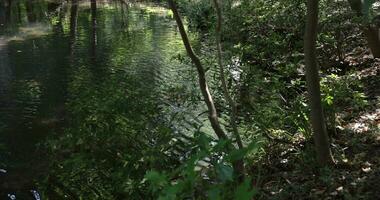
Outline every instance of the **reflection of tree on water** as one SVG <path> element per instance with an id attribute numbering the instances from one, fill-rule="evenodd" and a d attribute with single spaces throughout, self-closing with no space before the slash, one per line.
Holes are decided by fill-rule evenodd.
<path id="1" fill-rule="evenodd" d="M 27 17 L 28 21 L 29 22 L 31 23 L 36 22 L 37 18 L 37 16 L 35 12 L 35 3 L 34 5 L 33 0 L 26 0 L 25 5 L 27 13 Z"/>
<path id="2" fill-rule="evenodd" d="M 96 61 L 96 55 L 97 37 L 97 7 L 96 0 L 91 0 L 91 25 L 92 29 L 91 44 L 91 61 L 92 61 L 94 65 Z"/>
<path id="3" fill-rule="evenodd" d="M 7 5 L 8 3 L 5 16 L 6 18 L 6 22 L 10 22 L 11 20 L 11 12 L 12 0 L 8 0 Z"/>
<path id="4" fill-rule="evenodd" d="M 5 39 L 4 39 L 0 37 L 0 114 L 4 112 L 1 110 L 8 108 L 10 100 L 9 93 L 10 84 L 12 73 L 8 60 L 8 55 L 6 43 Z M 0 132 L 2 131 L 3 121 L 4 116 L 0 115 Z"/>
<path id="5" fill-rule="evenodd" d="M 120 16 L 121 20 L 121 28 L 126 28 L 127 30 L 128 26 L 128 16 L 129 6 L 126 2 L 122 1 L 120 1 L 120 13 L 119 11 L 121 18 Z M 118 7 L 118 4 L 115 5 Z"/>
<path id="6" fill-rule="evenodd" d="M 11 70 L 8 61 L 8 57 L 7 48 L 5 43 L 5 39 L 0 38 L 0 100 L 6 99 L 1 96 L 5 94 L 6 94 L 6 90 L 9 88 L 11 76 Z"/>
<path id="7" fill-rule="evenodd" d="M 62 3 L 52 2 L 48 2 L 47 7 L 48 12 L 50 17 L 56 17 L 55 20 L 52 24 L 53 24 L 54 33 L 62 34 L 64 33 L 63 20 L 66 10 L 67 7 Z"/>
<path id="8" fill-rule="evenodd" d="M 0 199 L 7 199 L 8 193 L 14 195 L 18 199 L 37 199 L 31 190 L 35 189 L 34 182 L 45 170 L 46 161 L 43 161 L 42 152 L 36 147 L 37 143 L 42 141 L 50 131 L 55 130 L 59 120 L 58 113 L 64 103 L 65 83 L 65 68 L 68 52 L 67 38 L 63 34 L 62 29 L 53 29 L 54 34 L 49 35 L 51 30 L 46 17 L 50 15 L 50 11 L 61 5 L 53 5 L 43 1 L 21 0 L 17 1 L 11 0 L 11 4 L 6 1 L 0 0 L 0 22 L 5 23 L 0 32 L 0 146 L 5 146 L 0 151 L 0 163 L 5 162 L 0 167 L 5 169 L 7 173 L 0 173 Z M 51 10 L 44 10 L 50 5 Z M 47 15 L 43 16 L 45 11 Z"/>
<path id="9" fill-rule="evenodd" d="M 11 19 L 12 0 L 4 0 L 0 2 L 0 26 L 5 26 L 10 23 Z"/>
<path id="10" fill-rule="evenodd" d="M 73 59 L 72 57 L 74 53 L 74 49 L 76 41 L 77 33 L 77 27 L 78 9 L 78 0 L 73 0 L 71 1 L 70 18 L 70 36 L 69 34 L 70 40 L 70 54 L 71 58 L 69 59 Z"/>
<path id="11" fill-rule="evenodd" d="M 9 135 L 19 135 L 13 141 L 4 143 L 17 149 L 25 143 L 29 143 L 32 148 L 20 150 L 21 154 L 30 159 L 42 156 L 30 156 L 30 152 L 35 150 L 36 141 L 43 143 L 46 135 L 57 134 L 52 137 L 59 137 L 62 132 L 56 131 L 60 117 L 57 113 L 65 112 L 69 115 L 74 112 L 81 112 L 74 105 L 83 102 L 90 106 L 87 102 L 99 102 L 99 105 L 106 105 L 113 109 L 116 103 L 121 108 L 106 115 L 106 122 L 112 125 L 114 116 L 125 118 L 136 124 L 136 130 L 143 130 L 146 126 L 156 127 L 161 117 L 158 107 L 160 103 L 160 89 L 168 64 L 169 56 L 172 52 L 178 52 L 177 43 L 170 44 L 174 36 L 174 30 L 168 26 L 162 26 L 164 18 L 156 17 L 152 14 L 144 16 L 131 8 L 130 14 L 128 4 L 118 1 L 114 1 L 106 6 L 113 5 L 115 9 L 103 9 L 103 1 L 88 0 L 88 4 L 78 4 L 79 0 L 70 0 L 61 4 L 57 4 L 51 1 L 27 0 L 12 1 L 11 18 L 11 25 L 15 27 L 11 37 L 13 41 L 9 42 L 7 48 L 1 48 L 0 53 L 0 90 L 10 85 L 15 86 L 12 90 L 20 94 L 17 98 L 9 98 L 13 102 L 17 101 L 22 103 L 15 103 L 21 111 L 27 110 L 32 112 L 28 118 L 23 119 L 22 112 L 14 111 L 11 115 L 23 122 L 7 124 L 13 128 Z M 25 167 L 34 166 L 35 162 L 23 161 L 18 169 L 7 166 L 8 186 L 12 183 L 22 189 L 12 189 L 28 193 L 32 179 L 37 179 L 40 174 L 30 177 L 31 170 Z M 62 181 L 60 176 L 55 180 L 48 181 L 53 189 L 65 190 L 65 186 L 73 186 Z M 20 179 L 25 179 L 29 187 L 22 187 Z M 28 129 L 20 125 L 25 122 L 32 123 Z M 111 105 L 101 99 L 105 96 L 111 100 Z M 44 19 L 40 17 L 41 11 L 48 13 Z M 148 136 L 154 135 L 154 130 L 144 133 Z M 22 23 L 18 23 L 17 16 L 22 16 Z M 0 0 L 1 12 L 5 2 Z M 42 168 L 41 173 L 45 173 L 48 169 Z M 12 162 L 18 161 L 16 157 L 12 157 Z M 17 199 L 24 199 L 17 194 Z M 0 102 L 4 99 L 0 94 Z M 98 107 L 94 107 L 93 111 L 97 111 Z M 21 10 L 16 7 L 21 4 Z M 0 118 L 4 116 L 0 112 Z M 36 139 L 36 133 L 40 138 Z M 10 174 L 18 174 L 16 177 Z"/>
<path id="12" fill-rule="evenodd" d="M 59 5 L 64 5 L 60 4 L 51 2 L 48 3 L 42 0 L 0 0 L 0 34 L 6 33 L 10 31 L 14 31 L 21 25 L 25 23 L 30 23 L 41 22 L 45 17 L 46 12 L 45 11 L 47 5 L 50 6 L 54 4 Z M 47 12 L 50 12 L 49 8 Z"/>

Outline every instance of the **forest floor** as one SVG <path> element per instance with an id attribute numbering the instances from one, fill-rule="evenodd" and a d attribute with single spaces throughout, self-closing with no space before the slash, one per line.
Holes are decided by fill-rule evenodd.
<path id="1" fill-rule="evenodd" d="M 272 151 L 269 163 L 264 164 L 263 178 L 259 183 L 264 199 L 376 199 L 380 199 L 380 191 L 378 185 L 380 182 L 380 59 L 373 59 L 365 57 L 353 64 L 359 66 L 366 66 L 359 68 L 355 68 L 353 73 L 360 81 L 364 87 L 364 92 L 367 97 L 368 105 L 365 109 L 355 113 L 349 108 L 338 115 L 346 116 L 337 130 L 338 134 L 332 137 L 332 149 L 334 158 L 336 163 L 335 167 L 320 169 L 314 167 L 309 158 L 313 154 L 307 148 L 308 145 L 303 145 L 291 147 L 285 145 L 281 148 Z M 295 149 L 284 154 L 284 149 L 290 149 Z"/>

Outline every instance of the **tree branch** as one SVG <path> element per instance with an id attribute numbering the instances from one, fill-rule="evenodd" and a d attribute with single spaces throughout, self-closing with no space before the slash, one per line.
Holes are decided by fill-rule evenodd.
<path id="1" fill-rule="evenodd" d="M 232 127 L 234 136 L 235 136 L 237 144 L 240 149 L 243 148 L 243 144 L 240 136 L 236 122 L 237 108 L 236 103 L 229 93 L 227 85 L 222 58 L 222 47 L 221 43 L 222 31 L 222 26 L 223 20 L 222 15 L 222 11 L 219 3 L 218 0 L 213 0 L 213 1 L 217 15 L 216 37 L 217 52 L 219 71 L 220 79 L 222 84 L 222 88 L 224 96 L 228 103 L 231 109 L 230 119 L 230 123 Z"/>

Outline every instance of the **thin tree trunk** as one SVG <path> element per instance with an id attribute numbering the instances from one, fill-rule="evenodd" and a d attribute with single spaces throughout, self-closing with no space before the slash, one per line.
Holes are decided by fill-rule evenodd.
<path id="1" fill-rule="evenodd" d="M 5 20 L 6 24 L 9 24 L 7 23 L 11 24 L 12 14 L 12 1 L 10 0 L 8 0 L 7 7 L 5 13 L 6 13 Z"/>
<path id="2" fill-rule="evenodd" d="M 197 57 L 192 48 L 179 13 L 176 5 L 173 0 L 168 0 L 169 5 L 173 13 L 173 15 L 177 23 L 179 31 L 183 41 L 186 50 L 188 55 L 197 69 L 200 89 L 208 109 L 209 116 L 209 120 L 214 131 L 217 136 L 220 140 L 227 140 L 228 138 L 221 126 L 219 122 L 217 112 L 214 104 L 213 99 L 209 90 L 206 79 L 205 71 L 203 67 L 199 58 Z M 233 163 L 234 170 L 240 182 L 244 179 L 244 164 L 243 160 L 238 160 Z M 228 147 L 229 150 L 233 149 L 233 147 Z"/>
<path id="3" fill-rule="evenodd" d="M 330 165 L 334 163 L 331 153 L 330 147 L 330 143 L 327 132 L 325 123 L 321 101 L 320 84 L 320 77 L 319 77 L 316 53 L 317 28 L 318 24 L 318 10 L 319 0 L 307 0 L 307 14 L 306 29 L 304 41 L 304 47 L 306 67 L 306 78 L 310 104 L 311 112 L 311 122 L 317 156 L 318 163 L 322 166 Z"/>
<path id="4" fill-rule="evenodd" d="M 206 78 L 205 71 L 199 59 L 194 52 L 192 48 L 186 32 L 184 26 L 177 9 L 176 5 L 173 0 L 168 0 L 170 6 L 172 10 L 174 17 L 176 21 L 185 47 L 188 55 L 191 59 L 196 68 L 198 73 L 199 83 L 200 89 L 204 98 L 204 100 L 208 108 L 210 122 L 215 133 L 219 139 L 228 139 L 219 122 L 215 105 L 207 84 Z"/>
<path id="5" fill-rule="evenodd" d="M 37 18 L 37 17 L 35 13 L 35 6 L 32 1 L 33 0 L 27 0 L 25 3 L 25 5 L 27 13 L 27 18 L 29 23 L 33 23 L 36 22 Z"/>
<path id="6" fill-rule="evenodd" d="M 17 22 L 20 23 L 22 22 L 22 18 L 21 13 L 22 12 L 21 9 L 21 2 L 19 1 L 17 1 Z"/>
<path id="7" fill-rule="evenodd" d="M 367 24 L 369 25 L 362 25 L 362 30 L 372 54 L 375 58 L 380 58 L 380 27 L 379 27 L 375 25 Z M 361 0 L 348 0 L 349 3 L 352 9 L 356 12 L 359 17 L 363 17 L 363 12 L 362 10 L 363 4 Z"/>
<path id="8" fill-rule="evenodd" d="M 223 22 L 221 6 L 218 0 L 213 0 L 213 1 L 217 15 L 216 37 L 217 53 L 219 70 L 223 93 L 225 98 L 227 101 L 231 109 L 230 119 L 230 123 L 232 127 L 233 131 L 233 135 L 234 134 L 239 148 L 243 148 L 243 144 L 240 136 L 236 122 L 237 108 L 236 103 L 232 97 L 231 96 L 228 89 L 224 69 L 222 58 L 222 47 L 221 43 L 222 31 L 222 24 Z"/>
<path id="9" fill-rule="evenodd" d="M 77 31 L 77 27 L 78 9 L 78 0 L 71 0 L 70 18 L 70 55 L 70 59 L 73 59 L 75 43 L 76 43 Z"/>
<path id="10" fill-rule="evenodd" d="M 379 31 L 380 27 L 378 27 L 369 25 L 365 27 L 363 27 L 363 31 L 364 35 L 366 38 L 367 42 L 372 54 L 375 58 L 380 58 L 380 35 Z"/>
<path id="11" fill-rule="evenodd" d="M 96 61 L 96 55 L 97 37 L 97 4 L 96 0 L 91 0 L 91 18 L 92 26 L 91 51 L 91 60 L 94 64 Z"/>

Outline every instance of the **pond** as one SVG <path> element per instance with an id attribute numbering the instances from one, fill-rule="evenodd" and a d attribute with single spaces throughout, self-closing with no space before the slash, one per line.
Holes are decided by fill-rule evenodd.
<path id="1" fill-rule="evenodd" d="M 46 180 L 52 163 L 51 152 L 45 149 L 58 149 L 60 145 L 65 145 L 64 141 L 49 142 L 61 137 L 77 137 L 78 148 L 89 138 L 76 136 L 75 133 L 81 134 L 90 129 L 93 137 L 103 140 L 104 132 L 113 133 L 119 131 L 119 124 L 128 122 L 135 129 L 156 129 L 158 124 L 167 123 L 172 113 L 184 113 L 179 104 L 187 104 L 188 98 L 198 94 L 192 70 L 183 57 L 185 54 L 180 37 L 170 13 L 167 9 L 156 5 L 130 4 L 123 1 L 58 1 L 26 0 L 10 1 L 0 1 L 0 170 L 0 196 L 10 198 L 14 195 L 21 199 L 33 199 L 33 192 L 40 190 L 42 180 Z"/>

